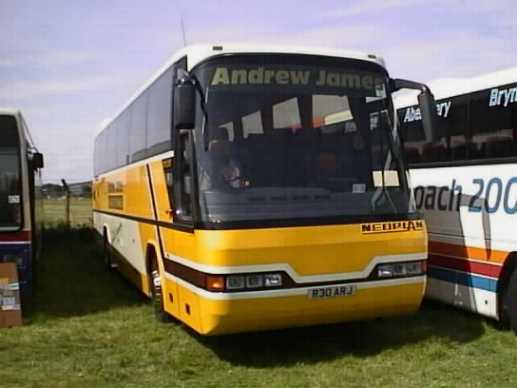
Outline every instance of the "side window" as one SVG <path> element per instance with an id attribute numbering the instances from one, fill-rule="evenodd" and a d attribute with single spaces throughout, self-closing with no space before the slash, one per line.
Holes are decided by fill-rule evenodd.
<path id="1" fill-rule="evenodd" d="M 116 132 L 116 123 L 114 122 L 107 128 L 106 133 L 106 171 L 111 169 L 116 168 L 117 162 L 117 155 Z"/>
<path id="2" fill-rule="evenodd" d="M 172 149 L 171 134 L 171 121 L 172 87 L 172 69 L 170 69 L 165 73 L 150 87 L 149 94 L 149 98 L 147 116 L 147 151 L 148 156 L 158 154 Z"/>
<path id="3" fill-rule="evenodd" d="M 440 142 L 442 146 L 440 149 L 445 153 L 442 157 L 446 160 L 457 161 L 462 161 L 470 159 L 474 151 L 471 147 L 471 144 L 468 140 L 470 136 L 469 131 L 468 118 L 469 100 L 468 96 L 460 96 L 451 100 L 450 110 L 447 117 L 442 121 L 441 132 L 442 136 Z"/>
<path id="4" fill-rule="evenodd" d="M 125 165 L 129 163 L 129 141 L 128 137 L 130 126 L 131 118 L 129 109 L 126 109 L 117 119 L 116 129 L 117 135 L 116 134 L 117 150 L 117 166 L 121 166 Z"/>
<path id="5" fill-rule="evenodd" d="M 99 146 L 98 157 L 98 163 L 99 173 L 102 173 L 106 171 L 106 132 L 105 130 L 98 136 L 99 143 L 98 148 Z"/>
<path id="6" fill-rule="evenodd" d="M 514 85 L 506 87 L 500 87 L 472 94 L 471 107 L 472 144 L 476 148 L 477 152 L 472 158 L 487 159 L 511 157 L 517 156 L 516 137 L 517 125 L 517 87 Z"/>
<path id="7" fill-rule="evenodd" d="M 129 134 L 129 147 L 130 161 L 134 162 L 145 158 L 146 152 L 146 140 L 147 118 L 147 108 L 148 94 L 146 91 L 134 101 L 131 107 L 131 120 Z"/>
<path id="8" fill-rule="evenodd" d="M 423 163 L 434 163 L 467 160 L 473 153 L 470 143 L 468 142 L 469 136 L 468 113 L 468 97 L 464 96 L 441 101 L 437 101 L 439 116 L 437 122 L 438 127 L 437 131 L 440 136 L 437 142 L 433 143 L 427 142 L 422 125 L 419 107 L 415 105 L 398 110 L 398 115 L 402 136 L 404 140 L 404 144 L 405 154 L 409 164 L 416 165 Z M 446 103 L 447 109 L 444 108 Z"/>
<path id="9" fill-rule="evenodd" d="M 400 109 L 397 112 L 401 136 L 404 141 L 404 150 L 408 164 L 414 164 L 422 163 L 422 149 L 425 142 L 425 137 L 421 123 L 418 121 L 414 120 L 414 114 L 416 107 L 412 106 Z"/>
<path id="10" fill-rule="evenodd" d="M 100 149 L 101 139 L 101 135 L 99 135 L 95 138 L 94 145 L 94 175 L 98 175 L 101 171 L 100 155 L 101 155 Z"/>

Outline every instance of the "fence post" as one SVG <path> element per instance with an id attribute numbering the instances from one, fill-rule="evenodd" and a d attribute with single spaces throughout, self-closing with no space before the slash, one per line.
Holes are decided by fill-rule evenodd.
<path id="1" fill-rule="evenodd" d="M 61 179 L 62 184 L 65 191 L 65 224 L 67 229 L 71 228 L 70 227 L 70 192 L 69 187 L 65 180 L 66 179 Z"/>

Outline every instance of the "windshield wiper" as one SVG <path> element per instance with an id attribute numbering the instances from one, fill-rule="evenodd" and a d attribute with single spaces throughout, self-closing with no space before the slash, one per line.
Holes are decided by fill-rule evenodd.
<path id="1" fill-rule="evenodd" d="M 208 120 L 208 113 L 206 108 L 208 101 L 208 92 L 205 98 L 201 84 L 198 80 L 195 75 L 188 74 L 189 78 L 193 81 L 195 88 L 200 97 L 200 104 L 201 110 L 203 114 L 203 121 L 201 131 L 202 133 L 204 150 L 207 151 L 208 149 L 208 136 L 206 132 L 206 127 Z"/>
<path id="2" fill-rule="evenodd" d="M 381 187 L 380 192 L 378 191 L 373 195 L 371 205 L 374 212 L 378 203 L 383 196 L 393 209 L 394 213 L 398 213 L 398 210 L 392 199 L 390 194 L 386 187 L 385 176 L 385 171 L 390 167 L 392 159 L 392 154 L 394 149 L 394 145 L 391 136 L 389 142 L 390 147 L 387 150 L 384 137 L 385 133 L 380 132 L 381 138 L 381 153 L 383 156 L 386 152 L 386 157 L 384 165 L 381 171 Z M 379 112 L 379 118 L 383 124 L 387 122 L 388 125 L 382 125 L 380 122 L 379 125 L 387 132 L 392 129 L 391 121 L 387 114 L 383 112 Z"/>

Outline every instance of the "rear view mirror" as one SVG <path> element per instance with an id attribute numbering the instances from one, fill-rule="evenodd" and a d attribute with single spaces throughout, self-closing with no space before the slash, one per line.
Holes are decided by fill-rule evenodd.
<path id="1" fill-rule="evenodd" d="M 32 154 L 31 164 L 33 169 L 40 169 L 44 167 L 44 158 L 42 153 L 37 152 Z"/>
<path id="2" fill-rule="evenodd" d="M 439 136 L 438 133 L 438 126 L 436 104 L 433 94 L 428 87 L 424 84 L 413 81 L 401 79 L 391 79 L 390 82 L 392 93 L 401 89 L 413 89 L 420 90 L 420 94 L 418 95 L 418 99 L 422 120 L 422 124 L 427 141 L 433 143 L 437 141 Z"/>
<path id="3" fill-rule="evenodd" d="M 438 139 L 438 131 L 437 114 L 436 103 L 433 95 L 428 89 L 421 92 L 418 96 L 418 100 L 421 113 L 422 122 L 422 126 L 424 130 L 425 136 L 428 141 L 432 143 L 436 142 Z"/>
<path id="4" fill-rule="evenodd" d="M 174 94 L 174 130 L 187 129 L 194 129 L 195 113 L 195 86 L 193 81 L 188 78 L 181 78 L 177 83 L 175 87 Z"/>

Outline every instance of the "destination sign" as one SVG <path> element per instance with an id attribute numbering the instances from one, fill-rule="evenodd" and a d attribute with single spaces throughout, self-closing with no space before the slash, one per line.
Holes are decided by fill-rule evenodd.
<path id="1" fill-rule="evenodd" d="M 210 83 L 211 87 L 218 86 L 241 85 L 278 85 L 301 86 L 328 87 L 349 89 L 367 92 L 378 97 L 386 97 L 385 82 L 385 78 L 379 75 L 368 73 L 321 70 L 279 69 L 261 67 L 253 68 L 239 68 L 217 67 L 214 72 Z"/>

